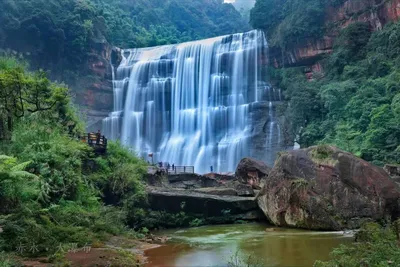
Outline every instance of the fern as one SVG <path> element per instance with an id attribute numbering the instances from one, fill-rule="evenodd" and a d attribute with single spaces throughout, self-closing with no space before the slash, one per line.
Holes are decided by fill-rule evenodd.
<path id="1" fill-rule="evenodd" d="M 24 162 L 16 165 L 11 168 L 11 171 L 22 171 L 26 170 L 28 166 L 33 162 L 31 161 L 26 161 L 28 162 Z"/>

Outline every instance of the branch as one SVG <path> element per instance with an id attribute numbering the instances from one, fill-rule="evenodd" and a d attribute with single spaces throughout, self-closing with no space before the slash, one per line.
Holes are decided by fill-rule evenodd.
<path id="1" fill-rule="evenodd" d="M 43 111 L 50 110 L 56 105 L 57 101 L 54 101 L 50 107 L 44 108 L 40 108 L 40 105 L 39 108 L 37 106 L 36 109 L 28 109 L 29 112 L 34 113 L 39 111 Z"/>

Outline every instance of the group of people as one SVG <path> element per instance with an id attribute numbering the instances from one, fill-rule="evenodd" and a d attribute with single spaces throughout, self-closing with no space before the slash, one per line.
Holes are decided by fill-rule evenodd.
<path id="1" fill-rule="evenodd" d="M 172 171 L 175 171 L 175 166 L 174 164 L 170 165 L 170 163 L 166 162 L 168 163 L 158 162 L 158 165 L 160 169 L 164 169 L 167 170 L 167 171 L 172 169 Z M 213 173 L 214 171 L 213 166 L 210 166 L 210 173 Z"/>
<path id="2" fill-rule="evenodd" d="M 174 162 L 171 166 L 170 163 L 168 163 L 158 162 L 158 164 L 161 169 L 166 168 L 168 170 L 172 168 L 173 172 L 175 170 L 175 166 Z"/>

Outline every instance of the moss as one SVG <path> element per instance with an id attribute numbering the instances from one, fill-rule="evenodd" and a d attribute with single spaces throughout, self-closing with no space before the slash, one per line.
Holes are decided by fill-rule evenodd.
<path id="1" fill-rule="evenodd" d="M 333 166 L 338 162 L 337 160 L 333 158 L 334 154 L 334 150 L 328 145 L 319 145 L 311 150 L 310 155 L 311 158 L 314 163 L 325 165 Z"/>
<path id="2" fill-rule="evenodd" d="M 292 187 L 296 188 L 294 189 L 304 188 L 308 186 L 309 184 L 309 182 L 303 178 L 298 178 L 294 180 L 292 180 L 291 184 L 292 182 Z"/>
<path id="3" fill-rule="evenodd" d="M 278 159 L 284 156 L 289 154 L 289 152 L 285 151 L 281 151 L 277 153 L 277 159 Z"/>

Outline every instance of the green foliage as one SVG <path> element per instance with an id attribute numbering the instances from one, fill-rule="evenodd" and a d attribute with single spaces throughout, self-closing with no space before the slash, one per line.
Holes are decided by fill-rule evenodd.
<path id="1" fill-rule="evenodd" d="M 190 222 L 189 225 L 191 227 L 198 227 L 205 224 L 205 223 L 204 219 L 196 218 Z"/>
<path id="2" fill-rule="evenodd" d="M 189 215 L 182 211 L 178 213 L 173 214 L 165 211 L 154 211 L 147 209 L 146 210 L 142 209 L 140 213 L 139 210 L 135 210 L 135 215 L 134 217 L 135 221 L 134 228 L 140 228 L 145 227 L 149 229 L 163 228 L 189 227 L 190 223 L 195 221 L 196 217 Z"/>
<path id="3" fill-rule="evenodd" d="M 400 163 L 400 118 L 399 114 L 400 72 L 398 61 L 400 57 L 400 50 L 395 46 L 399 44 L 400 23 L 386 25 L 383 30 L 371 34 L 368 25 L 361 23 L 355 23 L 342 30 L 334 46 L 334 52 L 323 61 L 324 76 L 315 76 L 312 81 L 307 81 L 302 68 L 294 68 L 268 71 L 270 76 L 276 85 L 282 88 L 288 103 L 280 107 L 278 111 L 287 118 L 290 124 L 285 126 L 285 132 L 290 134 L 303 147 L 323 143 L 332 144 L 374 163 L 380 165 L 387 163 Z"/>
<path id="4" fill-rule="evenodd" d="M 32 0 L 16 1 L 8 0 L 0 2 L 0 9 L 4 11 L 0 15 L 0 31 L 3 33 L 4 39 L 0 39 L 0 46 L 5 47 L 10 47 L 15 50 L 25 52 L 29 52 L 34 56 L 39 56 L 44 67 L 48 67 L 55 63 L 61 63 L 64 58 L 68 63 L 67 65 L 75 67 L 83 60 L 82 56 L 90 50 L 89 41 L 94 35 L 92 24 L 101 24 L 102 20 L 98 15 L 93 5 L 90 1 L 65 0 L 59 1 L 37 0 Z M 26 40 L 26 42 L 21 42 L 21 40 Z"/>
<path id="5" fill-rule="evenodd" d="M 356 75 L 366 76 L 366 71 L 362 69 L 363 65 L 352 66 L 348 66 L 350 62 L 358 60 L 365 58 L 365 53 L 367 52 L 365 48 L 370 38 L 371 34 L 370 28 L 367 23 L 360 22 L 356 22 L 351 24 L 347 27 L 341 31 L 341 33 L 337 39 L 334 46 L 335 52 L 329 60 L 332 69 L 335 69 L 337 73 L 342 74 L 346 66 L 348 72 L 352 72 L 346 74 L 350 78 L 354 78 L 355 74 Z M 351 70 L 348 68 L 352 68 Z"/>
<path id="6" fill-rule="evenodd" d="M 53 78 L 68 80 L 71 73 L 87 74 L 82 71 L 91 57 L 96 44 L 107 41 L 112 45 L 124 48 L 133 47 L 143 47 L 177 43 L 249 30 L 248 24 L 241 16 L 239 12 L 231 5 L 218 0 L 170 0 L 166 1 L 152 0 L 23 0 L 2 0 L 0 4 L 0 48 L 15 50 L 32 62 L 32 67 L 52 70 Z"/>
<path id="7" fill-rule="evenodd" d="M 400 252 L 396 235 L 399 232 L 393 227 L 387 227 L 383 228 L 379 225 L 375 223 L 370 223 L 365 225 L 364 225 L 356 235 L 356 242 L 350 245 L 342 245 L 338 248 L 334 249 L 331 254 L 332 260 L 328 262 L 317 261 L 314 266 L 319 267 L 350 266 L 348 267 L 369 266 L 396 266 L 400 264 Z"/>
<path id="8" fill-rule="evenodd" d="M 22 264 L 21 264 L 17 261 L 11 256 L 3 252 L 0 252 L 0 267 L 22 267 Z"/>
<path id="9" fill-rule="evenodd" d="M 343 0 L 334 1 L 322 0 L 309 1 L 305 0 L 257 0 L 255 5 L 250 14 L 250 22 L 253 27 L 266 30 L 268 35 L 271 46 L 279 46 L 282 48 L 292 46 L 296 43 L 303 42 L 308 38 L 313 38 L 320 37 L 325 31 L 324 23 L 326 14 L 325 9 L 330 6 L 335 6 Z"/>
<path id="10" fill-rule="evenodd" d="M 57 123 L 61 123 L 72 132 L 80 128 L 81 126 L 76 116 L 72 110 L 68 93 L 68 89 L 64 86 L 53 83 L 46 77 L 46 73 L 42 71 L 31 73 L 26 72 L 23 64 L 19 64 L 14 58 L 1 58 L 0 63 L 0 140 L 9 138 L 15 123 L 22 118 L 37 113 Z"/>
<path id="11" fill-rule="evenodd" d="M 91 175 L 91 180 L 95 181 L 97 187 L 101 189 L 105 203 L 116 205 L 126 205 L 133 206 L 146 200 L 146 197 L 144 188 L 142 178 L 147 171 L 147 165 L 144 161 L 133 155 L 118 142 L 109 142 L 107 154 L 105 158 L 96 158 L 95 162 L 97 166 L 97 171 Z"/>
<path id="12" fill-rule="evenodd" d="M 0 208 L 0 213 L 6 213 L 11 211 L 19 206 L 23 202 L 33 200 L 38 197 L 39 187 L 39 177 L 24 170 L 32 163 L 30 161 L 18 164 L 16 158 L 9 157 L 4 155 L 0 155 L 0 200 L 2 204 Z"/>
<path id="13" fill-rule="evenodd" d="M 52 255 L 55 260 L 60 259 L 69 248 L 78 248 L 105 241 L 112 235 L 127 234 L 128 212 L 133 210 L 131 220 L 136 218 L 136 210 L 146 199 L 142 178 L 146 171 L 146 164 L 119 144 L 110 142 L 107 157 L 97 157 L 90 147 L 78 140 L 77 135 L 83 127 L 75 111 L 70 105 L 70 99 L 65 93 L 66 89 L 49 82 L 42 73 L 36 74 L 27 73 L 11 59 L 0 60 L 3 64 L 0 76 L 7 71 L 15 71 L 17 78 L 7 80 L 6 89 L 17 88 L 19 84 L 27 84 L 32 78 L 34 91 L 40 87 L 41 92 L 36 92 L 37 96 L 44 92 L 42 104 L 29 100 L 30 95 L 23 96 L 27 109 L 41 105 L 46 106 L 45 101 L 55 101 L 51 108 L 32 112 L 26 112 L 13 121 L 10 140 L 0 140 L 1 147 L 0 162 L 0 223 L 2 231 L 0 235 L 0 251 L 15 252 L 22 256 Z M 3 99 L 7 102 L 14 102 L 12 89 L 10 94 L 4 94 Z M 21 105 L 17 109 L 22 110 Z"/>
<path id="14" fill-rule="evenodd" d="M 184 1 L 176 0 L 163 1 L 153 0 L 138 0 L 133 2 L 121 0 L 108 1 L 102 0 L 93 0 L 106 22 L 108 39 L 115 45 L 126 47 L 152 46 L 194 40 L 243 31 L 248 29 L 247 24 L 233 6 L 221 3 L 223 1 L 188 0 Z"/>

